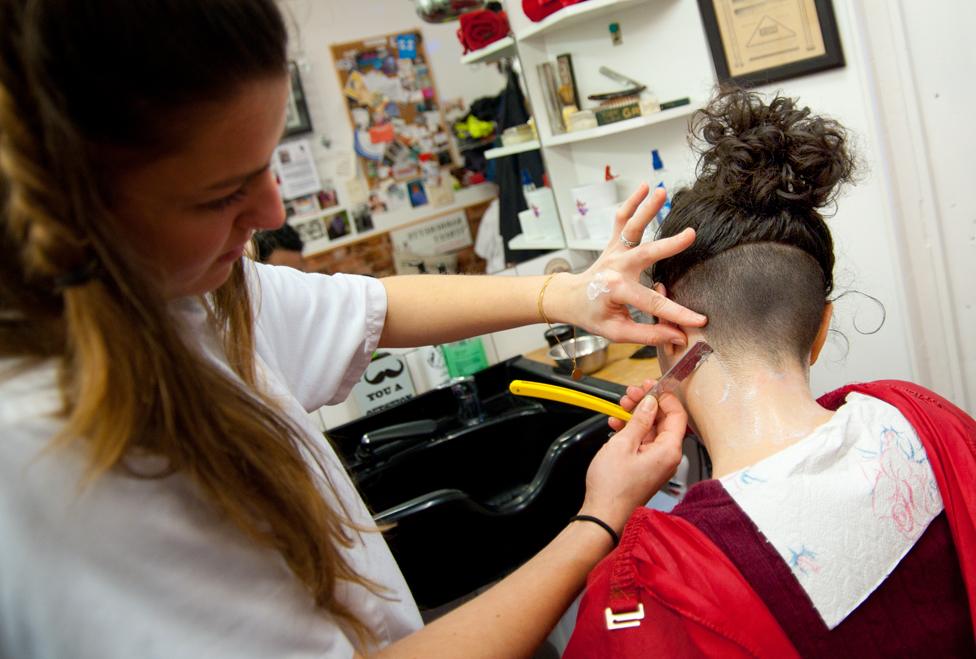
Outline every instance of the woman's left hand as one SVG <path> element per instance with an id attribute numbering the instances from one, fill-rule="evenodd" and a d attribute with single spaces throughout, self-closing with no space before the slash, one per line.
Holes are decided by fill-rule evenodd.
<path id="1" fill-rule="evenodd" d="M 645 182 L 618 208 L 610 242 L 598 259 L 584 273 L 561 275 L 554 279 L 546 295 L 545 306 L 550 318 L 576 325 L 613 341 L 647 344 L 671 343 L 683 346 L 688 342 L 684 334 L 677 326 L 699 327 L 706 325 L 706 318 L 677 304 L 640 282 L 641 273 L 658 261 L 681 252 L 694 242 L 695 232 L 690 228 L 671 238 L 639 244 L 645 229 L 665 202 L 665 194 L 657 189 L 648 199 L 649 189 Z M 629 316 L 628 304 L 650 315 L 670 321 L 675 325 L 637 323 Z"/>

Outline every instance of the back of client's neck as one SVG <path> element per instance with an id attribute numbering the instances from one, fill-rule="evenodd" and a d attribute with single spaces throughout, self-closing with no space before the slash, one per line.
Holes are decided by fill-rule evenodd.
<path id="1" fill-rule="evenodd" d="M 755 463 L 802 439 L 828 420 L 833 413 L 817 404 L 810 390 L 807 369 L 801 365 L 771 366 L 758 360 L 747 365 L 737 364 L 734 368 L 725 364 L 717 352 L 682 387 L 690 416 L 712 459 L 714 477 L 718 478 Z"/>

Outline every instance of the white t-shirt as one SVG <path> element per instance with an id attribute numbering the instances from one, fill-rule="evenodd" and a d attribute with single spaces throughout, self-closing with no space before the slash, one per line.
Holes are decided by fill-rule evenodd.
<path id="1" fill-rule="evenodd" d="M 112 472 L 80 490 L 79 480 L 87 462 L 81 441 L 61 450 L 43 452 L 62 423 L 52 415 L 60 406 L 53 362 L 0 381 L 0 657 L 67 657 L 90 659 L 149 657 L 349 657 L 352 633 L 316 607 L 278 553 L 258 547 L 217 515 L 181 474 L 161 479 L 138 479 Z M 362 525 L 373 522 L 334 453 L 305 412 L 344 398 L 362 373 L 380 336 L 386 313 L 386 295 L 380 282 L 366 277 L 311 275 L 287 268 L 249 264 L 249 279 L 255 283 L 256 341 L 260 376 L 296 424 L 318 440 L 331 479 L 348 512 Z M 387 644 L 421 627 L 421 619 L 405 582 L 382 536 L 363 532 L 359 545 L 344 552 L 358 573 L 388 588 L 390 600 L 344 582 L 338 596 Z M 202 306 L 190 299 L 173 304 L 204 351 L 228 368 Z"/>

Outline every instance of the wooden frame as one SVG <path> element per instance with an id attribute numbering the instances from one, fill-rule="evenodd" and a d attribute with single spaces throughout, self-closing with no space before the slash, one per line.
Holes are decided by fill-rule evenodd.
<path id="1" fill-rule="evenodd" d="M 720 83 L 747 87 L 769 83 L 844 66 L 845 62 L 831 0 L 757 0 L 750 5 L 729 0 L 698 0 L 699 8 L 711 51 L 714 67 Z"/>

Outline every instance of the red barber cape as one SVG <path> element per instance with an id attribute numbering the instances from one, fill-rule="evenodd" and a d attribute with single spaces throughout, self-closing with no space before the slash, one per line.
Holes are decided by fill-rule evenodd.
<path id="1" fill-rule="evenodd" d="M 659 656 L 795 657 L 799 654 L 770 611 L 728 557 L 694 525 L 680 518 L 643 508 L 635 512 L 624 531 L 619 547 L 592 571 L 579 610 L 576 628 L 564 655 L 566 659 L 620 658 Z M 899 381 L 883 381 L 851 385 L 822 396 L 819 402 L 830 410 L 840 408 L 849 392 L 858 392 L 884 401 L 898 408 L 915 430 L 923 444 L 939 486 L 966 587 L 974 630 L 976 621 L 976 422 L 956 406 L 922 387 Z"/>

